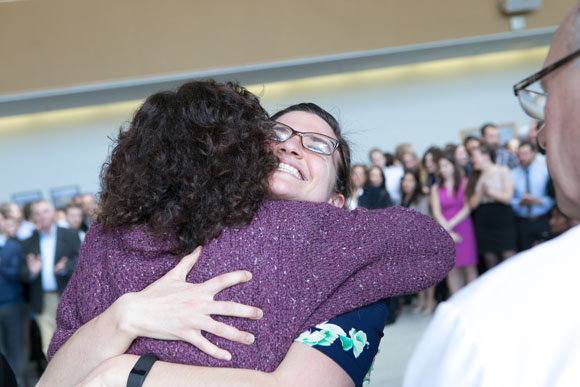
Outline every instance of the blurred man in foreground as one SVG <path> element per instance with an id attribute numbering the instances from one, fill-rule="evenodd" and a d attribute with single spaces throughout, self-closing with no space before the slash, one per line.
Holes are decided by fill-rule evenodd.
<path id="1" fill-rule="evenodd" d="M 580 238 L 580 226 L 576 226 L 559 237 L 520 254 L 482 276 L 439 307 L 433 320 L 412 356 L 405 377 L 404 386 L 491 386 L 577 386 L 580 380 L 580 310 L 577 306 L 577 298 L 580 293 L 580 256 L 578 249 Z M 526 113 L 538 120 L 545 120 L 545 125 L 538 133 L 538 144 L 546 149 L 548 168 L 555 186 L 557 203 L 564 214 L 576 220 L 580 218 L 580 108 L 580 14 L 578 4 L 567 16 L 555 33 L 543 70 L 515 85 L 514 91 Z M 544 92 L 539 92 L 539 81 Z"/>

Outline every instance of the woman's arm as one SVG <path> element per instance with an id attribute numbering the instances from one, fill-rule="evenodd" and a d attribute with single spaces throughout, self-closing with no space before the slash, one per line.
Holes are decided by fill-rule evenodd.
<path id="1" fill-rule="evenodd" d="M 502 190 L 497 190 L 487 189 L 487 194 L 494 199 L 499 202 L 503 203 L 507 205 L 511 205 L 511 200 L 514 194 L 514 184 L 513 179 L 509 171 L 504 170 L 500 169 L 497 173 L 501 173 L 502 184 L 503 188 Z"/>
<path id="2" fill-rule="evenodd" d="M 324 354 L 302 343 L 294 343 L 278 368 L 271 373 L 242 369 L 203 367 L 169 363 L 160 361 L 155 363 L 143 383 L 143 387 L 163 386 L 184 387 L 206 386 L 215 387 L 220 386 L 229 387 L 233 385 L 239 386 L 258 387 L 262 386 L 293 387 L 298 384 L 305 387 L 353 387 L 354 383 L 344 370 Z M 139 357 L 135 355 L 121 355 L 103 362 L 81 382 L 79 386 L 93 386 L 124 387 L 131 369 Z"/>
<path id="3" fill-rule="evenodd" d="M 140 292 L 124 294 L 101 314 L 80 327 L 55 354 L 39 382 L 39 386 L 63 386 L 76 384 L 95 367 L 104 360 L 124 353 L 136 337 L 141 336 L 167 340 L 179 340 L 189 342 L 213 357 L 224 359 L 231 358 L 230 354 L 214 345 L 201 335 L 202 330 L 233 341 L 248 344 L 253 343 L 253 336 L 246 332 L 242 332 L 235 328 L 213 320 L 209 315 L 222 315 L 256 319 L 261 318 L 261 311 L 257 308 L 230 302 L 221 302 L 213 301 L 213 296 L 226 288 L 250 280 L 251 276 L 248 272 L 240 271 L 225 274 L 201 284 L 191 284 L 184 280 L 198 258 L 202 249 L 198 248 L 191 254 L 183 258 L 181 262 L 165 275 Z"/>
<path id="4" fill-rule="evenodd" d="M 448 221 L 449 230 L 451 230 L 459 224 L 470 215 L 471 210 L 467 202 L 464 202 L 464 204 L 461 210 L 451 219 Z"/>
<path id="5" fill-rule="evenodd" d="M 473 195 L 469 197 L 467 201 L 471 210 L 473 210 L 477 208 L 481 202 L 485 191 L 486 190 L 485 183 L 481 177 L 480 178 L 476 185 Z"/>
<path id="6" fill-rule="evenodd" d="M 448 223 L 446 219 L 442 215 L 441 207 L 439 195 L 439 188 L 438 184 L 433 184 L 430 194 L 430 202 L 432 214 L 433 218 L 441 225 L 447 230 L 451 230 L 448 227 Z"/>

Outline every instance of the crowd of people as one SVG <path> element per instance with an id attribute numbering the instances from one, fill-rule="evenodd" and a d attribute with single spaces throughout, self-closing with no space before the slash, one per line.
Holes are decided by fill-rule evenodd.
<path id="1" fill-rule="evenodd" d="M 351 210 L 360 207 L 372 209 L 396 205 L 410 208 L 431 216 L 449 232 L 456 244 L 456 265 L 447 276 L 446 283 L 436 301 L 434 287 L 418 294 L 415 312 L 432 313 L 438 301 L 454 294 L 485 271 L 504 261 L 515 254 L 556 236 L 578 223 L 563 215 L 556 207 L 554 189 L 547 169 L 545 156 L 538 151 L 535 135 L 543 123 L 533 121 L 526 136 L 500 144 L 499 127 L 491 123 L 482 124 L 479 134 L 466 136 L 460 144 L 450 143 L 440 146 L 430 146 L 420 159 L 410 144 L 399 144 L 392 154 L 379 149 L 372 149 L 369 154 L 369 165 L 358 164 L 352 167 L 353 197 L 347 205 Z"/>
<path id="2" fill-rule="evenodd" d="M 327 374 L 311 371 L 312 380 L 335 380 L 339 385 L 362 384 L 375 356 L 389 310 L 383 299 L 422 290 L 442 280 L 454 264 L 453 240 L 431 217 L 399 207 L 367 211 L 344 211 L 345 199 L 350 197 L 350 152 L 335 118 L 313 103 L 296 104 L 270 117 L 252 94 L 235 84 L 200 81 L 183 84 L 177 91 L 158 92 L 147 99 L 127 128 L 122 128 L 103 171 L 98 216 L 94 199 L 85 203 L 85 195 L 58 212 L 46 199 L 27 205 L 26 222 L 21 221 L 19 207 L 9 204 L 12 229 L 2 226 L 6 241 L 3 251 L 11 251 L 16 273 L 2 285 L 14 287 L 15 297 L 6 303 L 19 305 L 23 312 L 19 327 L 32 316 L 40 338 L 40 353 L 50 360 L 37 385 L 74 385 L 111 372 L 121 380 L 138 373 L 143 361 L 158 370 L 168 367 L 176 372 L 158 375 L 161 379 L 189 380 L 192 372 L 209 376 L 208 370 L 198 366 L 216 366 L 212 381 L 239 379 L 236 374 L 271 385 L 273 380 L 293 382 L 295 372 L 312 363 L 326 364 Z M 23 386 L 23 361 L 30 354 L 7 351 L 5 356 Z M 174 272 L 183 270 L 177 281 L 180 288 L 207 288 L 211 302 L 192 291 L 176 292 Z M 389 206 L 385 195 L 377 191 L 376 205 Z M 320 342 L 314 339 L 327 330 L 338 334 Z M 249 287 L 231 287 L 248 279 L 248 268 L 253 278 Z M 17 240 L 20 228 L 29 227 L 29 234 Z M 327 275 L 329 261 L 337 261 L 331 276 Z M 15 332 L 10 336 L 16 341 L 27 333 Z M 405 233 L 403 227 L 419 229 L 417 234 Z M 195 259 L 201 255 L 199 267 L 191 271 Z M 308 265 L 308 274 L 295 270 Z M 380 178 L 381 171 L 374 172 L 371 179 Z M 239 368 L 227 373 L 224 367 Z"/>
<path id="3" fill-rule="evenodd" d="M 88 193 L 75 196 L 64 208 L 56 210 L 51 202 L 44 200 L 27 203 L 20 208 L 15 202 L 0 203 L 0 330 L 0 348 L 16 377 L 19 386 L 31 385 L 32 381 L 27 379 L 30 374 L 27 370 L 31 359 L 36 366 L 32 374 L 40 374 L 46 365 L 45 355 L 51 338 L 56 328 L 56 311 L 59 300 L 74 270 L 82 239 L 96 215 L 97 203 L 93 195 Z"/>
<path id="4" fill-rule="evenodd" d="M 421 291 L 417 309 L 429 314 L 434 309 L 433 286 L 445 278 L 452 297 L 441 305 L 406 370 L 405 386 L 490 385 L 576 385 L 578 378 L 578 313 L 575 308 L 578 227 L 552 241 L 544 242 L 577 224 L 578 213 L 577 122 L 578 79 L 576 66 L 564 66 L 580 55 L 577 43 L 570 53 L 568 34 L 577 30 L 580 6 L 576 6 L 556 33 L 547 61 L 548 66 L 513 87 L 525 111 L 534 118 L 543 119 L 545 109 L 548 125 L 531 128 L 530 138 L 500 146 L 497 125 L 483 124 L 480 137 L 468 137 L 460 144 L 429 148 L 420 160 L 408 144 L 398 146 L 393 157 L 377 149 L 370 151 L 371 166 L 350 166 L 350 152 L 333 117 L 315 104 L 297 104 L 269 118 L 254 96 L 235 84 L 196 82 L 148 97 L 126 132 L 122 130 L 105 171 L 98 220 L 95 200 L 84 195 L 58 215 L 50 201 L 40 200 L 21 210 L 11 202 L 0 205 L 0 312 L 2 331 L 1 371 L 9 367 L 23 386 L 23 365 L 34 340 L 27 327 L 32 316 L 39 332 L 40 350 L 52 358 L 38 385 L 71 385 L 84 384 L 141 386 L 146 376 L 152 385 L 198 385 L 244 383 L 248 385 L 296 385 L 296 376 L 312 385 L 363 385 L 386 320 L 385 298 Z M 535 132 L 540 146 L 547 150 L 553 185 L 544 159 L 536 151 Z M 548 95 L 525 89 L 541 78 Z M 459 293 L 480 271 L 501 265 Z M 556 303 L 553 313 L 538 313 L 538 305 Z M 246 304 L 257 302 L 262 311 Z M 357 210 L 364 206 L 378 211 Z"/>
<path id="5" fill-rule="evenodd" d="M 432 217 L 449 233 L 456 245 L 456 265 L 448 274 L 442 292 L 436 299 L 436 285 L 417 293 L 414 312 L 432 314 L 438 302 L 455 293 L 482 273 L 513 255 L 560 234 L 577 224 L 557 209 L 544 155 L 538 153 L 535 143 L 535 134 L 539 126 L 531 125 L 528 138 L 517 140 L 516 146 L 500 146 L 497 125 L 486 124 L 481 127 L 481 136 L 469 136 L 460 144 L 447 144 L 443 147 L 431 146 L 420 159 L 409 144 L 398 145 L 393 155 L 374 148 L 369 154 L 370 165 L 353 165 L 351 169 L 352 197 L 343 205 L 352 211 L 357 208 L 378 209 L 394 206 L 406 207 Z M 2 348 L 21 385 L 25 385 L 24 376 L 25 359 L 37 358 L 41 369 L 52 336 L 56 328 L 56 311 L 59 300 L 74 269 L 80 245 L 97 212 L 97 202 L 92 194 L 77 196 L 62 209 L 55 210 L 52 204 L 45 200 L 26 204 L 22 207 L 10 202 L 0 204 L 0 280 L 1 292 L 0 317 L 4 330 Z M 390 300 L 390 309 L 396 311 L 399 300 Z M 395 320 L 396 314 L 391 314 L 387 320 Z"/>
<path id="6" fill-rule="evenodd" d="M 406 207 L 432 217 L 449 233 L 456 245 L 456 266 L 448 273 L 445 283 L 440 283 L 436 298 L 436 285 L 418 292 L 414 312 L 429 314 L 433 312 L 438 302 L 454 294 L 480 274 L 515 254 L 562 233 L 578 223 L 561 213 L 555 205 L 554 195 L 544 156 L 537 151 L 534 136 L 539 126 L 531 125 L 528 138 L 517 140 L 516 146 L 500 146 L 497 125 L 486 124 L 481 127 L 481 136 L 467 136 L 461 144 L 447 144 L 443 147 L 431 146 L 420 159 L 409 144 L 398 145 L 393 155 L 374 148 L 369 154 L 370 165 L 356 164 L 351 169 L 352 196 L 343 205 L 352 211 L 357 208 L 378 209 L 394 206 Z M 56 328 L 56 312 L 59 299 L 74 269 L 80 245 L 97 213 L 97 202 L 92 194 L 77 195 L 65 208 L 55 210 L 52 204 L 45 200 L 25 204 L 22 208 L 10 202 L 0 204 L 0 279 L 1 293 L 0 318 L 6 331 L 2 336 L 2 349 L 22 386 L 26 359 L 37 359 L 41 373 L 50 340 Z M 387 302 L 391 312 L 398 311 L 400 299 Z M 396 313 L 391 313 L 386 321 L 395 321 Z"/>

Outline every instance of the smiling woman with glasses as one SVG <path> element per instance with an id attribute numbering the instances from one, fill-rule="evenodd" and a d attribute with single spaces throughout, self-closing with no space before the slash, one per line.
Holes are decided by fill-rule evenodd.
<path id="1" fill-rule="evenodd" d="M 302 147 L 308 151 L 319 154 L 332 156 L 337 149 L 340 154 L 340 161 L 337 165 L 335 191 L 346 198 L 350 197 L 352 189 L 350 175 L 350 148 L 348 143 L 342 135 L 341 128 L 334 116 L 314 103 L 300 103 L 291 106 L 276 113 L 271 117 L 275 122 L 274 131 L 277 141 L 284 142 L 288 141 L 295 135 L 300 136 Z M 330 128 L 335 138 L 318 133 L 306 132 L 300 132 L 285 123 L 279 122 L 281 117 L 292 112 L 298 112 L 309 113 L 316 116 L 324 121 Z"/>
<path id="2" fill-rule="evenodd" d="M 276 121 L 273 127 L 274 139 L 280 142 L 284 142 L 296 135 L 300 137 L 302 147 L 306 150 L 318 154 L 329 156 L 333 155 L 334 151 L 338 150 L 340 154 L 341 164 L 339 167 L 339 173 L 346 174 L 346 161 L 342 149 L 342 145 L 340 141 L 322 134 L 309 132 L 300 132 L 285 124 L 277 122 Z M 341 176 L 339 179 L 343 186 L 346 186 L 346 176 Z M 342 193 L 347 195 L 347 192 Z"/>

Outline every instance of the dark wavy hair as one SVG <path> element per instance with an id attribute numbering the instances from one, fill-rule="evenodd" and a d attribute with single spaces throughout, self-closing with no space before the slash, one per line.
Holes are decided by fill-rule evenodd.
<path id="1" fill-rule="evenodd" d="M 464 194 L 469 200 L 475 193 L 475 189 L 478 182 L 481 176 L 482 172 L 474 169 L 471 173 L 468 179 L 465 190 Z M 483 144 L 476 148 L 483 154 L 487 154 L 489 157 L 491 162 L 494 163 L 495 158 L 496 154 L 495 150 L 491 147 L 487 145 Z"/>
<path id="2" fill-rule="evenodd" d="M 342 136 L 342 132 L 340 126 L 335 118 L 328 112 L 319 106 L 313 103 L 300 103 L 288 107 L 272 115 L 272 119 L 275 120 L 284 115 L 291 112 L 298 111 L 314 114 L 326 122 L 332 129 L 340 144 L 337 149 L 342 155 L 338 164 L 336 181 L 335 186 L 335 192 L 342 194 L 347 199 L 351 198 L 352 186 L 350 174 L 351 170 L 351 157 L 350 148 L 346 139 Z"/>
<path id="3" fill-rule="evenodd" d="M 382 180 L 382 182 L 378 189 L 386 191 L 386 179 L 382 168 L 375 165 L 373 165 L 366 169 L 366 178 L 367 180 L 365 185 L 366 187 L 371 186 L 373 185 L 370 180 L 370 174 L 373 169 L 378 169 L 380 173 Z"/>
<path id="4" fill-rule="evenodd" d="M 448 161 L 453 167 L 453 173 L 454 185 L 453 189 L 454 193 L 454 197 L 457 197 L 459 189 L 461 182 L 461 171 L 455 160 L 455 159 L 452 153 L 444 153 L 440 155 L 438 161 L 444 159 Z M 445 179 L 440 172 L 437 175 L 437 183 L 441 188 L 445 183 Z"/>
<path id="5" fill-rule="evenodd" d="M 234 83 L 220 83 L 211 80 L 186 83 L 176 91 L 163 91 L 150 96 L 135 114 L 127 129 L 121 129 L 109 161 L 104 164 L 101 174 L 102 187 L 100 220 L 106 229 L 144 225 L 155 236 L 165 238 L 173 243 L 172 254 L 184 254 L 218 236 L 225 227 L 248 224 L 268 193 L 268 177 L 278 164 L 277 158 L 270 150 L 268 133 L 272 124 L 266 112 L 252 93 Z"/>
<path id="6" fill-rule="evenodd" d="M 425 195 L 418 171 L 414 169 L 405 169 L 403 176 L 400 183 L 401 201 L 401 206 L 408 208 L 412 204 L 417 204 L 421 198 L 425 196 Z M 414 179 L 416 184 L 415 188 L 409 197 L 406 196 L 403 189 L 403 180 L 406 175 L 411 175 Z"/>

